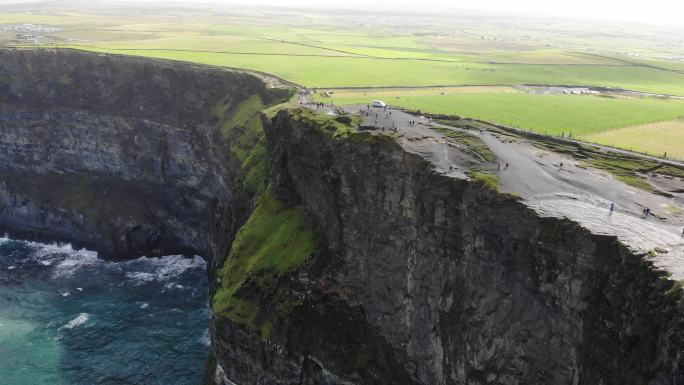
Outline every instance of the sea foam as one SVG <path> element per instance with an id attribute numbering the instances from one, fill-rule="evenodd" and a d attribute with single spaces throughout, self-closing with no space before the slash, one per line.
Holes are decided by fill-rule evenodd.
<path id="1" fill-rule="evenodd" d="M 88 321 L 90 317 L 88 313 L 80 313 L 77 317 L 70 321 L 61 328 L 64 329 L 72 329 L 83 324 Z"/>

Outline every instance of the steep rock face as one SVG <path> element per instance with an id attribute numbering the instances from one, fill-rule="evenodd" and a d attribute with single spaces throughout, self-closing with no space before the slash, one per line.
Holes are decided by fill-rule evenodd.
<path id="1" fill-rule="evenodd" d="M 426 160 L 403 151 L 392 138 L 337 129 L 322 118 L 303 119 L 296 110 L 282 111 L 266 124 L 267 149 L 263 147 L 261 125 L 245 116 L 284 99 L 289 93 L 271 90 L 257 76 L 185 64 L 64 51 L 0 50 L 0 231 L 24 238 L 75 242 L 114 257 L 190 252 L 208 257 L 212 296 L 222 285 L 218 274 L 237 232 L 252 211 L 252 195 L 262 195 L 266 185 L 278 201 L 277 214 L 293 207 L 306 213 L 306 223 L 321 236 L 315 253 L 278 271 L 272 271 L 281 261 L 268 261 L 257 275 L 242 266 L 243 279 L 232 294 L 245 309 L 213 313 L 210 327 L 212 343 L 205 382 L 211 384 L 625 384 L 674 385 L 684 383 L 681 352 L 684 348 L 681 291 L 641 255 L 635 255 L 611 237 L 594 235 L 569 221 L 541 217 L 514 197 L 498 194 L 475 182 L 438 175 Z M 270 179 L 265 180 L 264 157 L 269 159 Z M 269 232 L 245 231 L 268 239 Z M 250 267 L 250 255 L 240 255 Z"/>
<path id="2" fill-rule="evenodd" d="M 212 328 L 218 346 L 214 383 L 271 384 L 676 384 L 684 382 L 681 353 L 684 346 L 682 293 L 647 261 L 646 256 L 635 255 L 611 237 L 594 235 L 569 221 L 541 217 L 514 197 L 501 195 L 473 182 L 450 178 L 433 172 L 428 161 L 403 151 L 392 139 L 336 135 L 298 117 L 296 112 L 282 112 L 266 127 L 273 186 L 280 198 L 305 209 L 327 241 L 317 258 L 282 285 L 304 297 L 301 305 L 274 325 L 274 330 L 267 337 L 215 315 Z"/>
<path id="3" fill-rule="evenodd" d="M 0 231 L 31 239 L 68 241 L 94 249 L 104 255 L 119 258 L 144 254 L 196 253 L 210 257 L 224 253 L 247 210 L 245 197 L 235 197 L 236 172 L 215 124 L 230 108 L 255 95 L 275 99 L 261 79 L 244 73 L 176 63 L 57 50 L 0 50 Z"/>

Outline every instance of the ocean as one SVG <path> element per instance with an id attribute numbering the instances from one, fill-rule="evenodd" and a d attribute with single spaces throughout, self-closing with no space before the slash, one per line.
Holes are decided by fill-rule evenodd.
<path id="1" fill-rule="evenodd" d="M 203 366 L 209 347 L 208 325 L 210 316 L 208 302 L 206 265 L 200 257 L 167 256 L 160 258 L 142 258 L 121 262 L 106 261 L 98 258 L 96 253 L 85 250 L 74 250 L 70 245 L 47 245 L 0 238 L 0 385 L 71 385 L 122 384 L 197 385 L 202 383 Z"/>

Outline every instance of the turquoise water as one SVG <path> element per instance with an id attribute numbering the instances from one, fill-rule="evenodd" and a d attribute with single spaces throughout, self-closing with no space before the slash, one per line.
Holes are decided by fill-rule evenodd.
<path id="1" fill-rule="evenodd" d="M 203 366 L 209 343 L 207 327 L 209 319 L 205 263 L 201 259 L 172 256 L 160 258 L 142 258 L 125 262 L 108 262 L 101 260 L 91 251 L 73 251 L 70 247 L 17 242 L 0 237 L 0 385 L 24 385 L 55 384 L 64 385 L 127 384 L 194 385 L 202 383 Z"/>

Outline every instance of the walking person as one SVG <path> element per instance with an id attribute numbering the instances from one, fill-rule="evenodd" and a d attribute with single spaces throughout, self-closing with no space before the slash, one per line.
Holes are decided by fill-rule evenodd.
<path id="1" fill-rule="evenodd" d="M 613 204 L 615 203 L 611 202 L 610 207 L 610 213 L 612 214 L 614 210 L 615 205 Z"/>
<path id="2" fill-rule="evenodd" d="M 644 218 L 647 218 L 650 214 L 650 208 L 644 208 L 642 216 L 642 218 L 646 219 Z"/>

